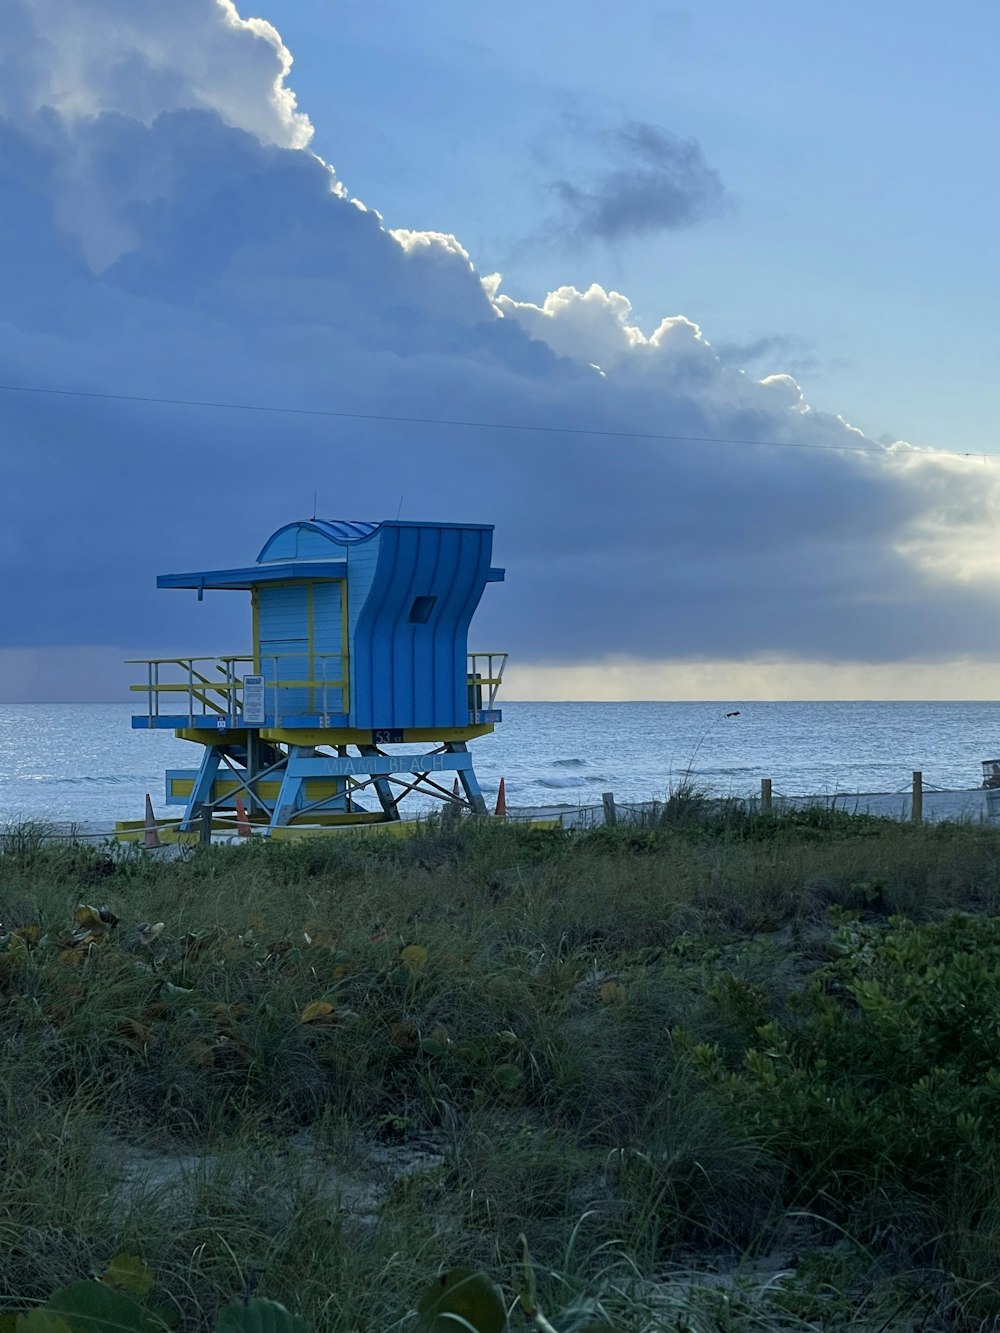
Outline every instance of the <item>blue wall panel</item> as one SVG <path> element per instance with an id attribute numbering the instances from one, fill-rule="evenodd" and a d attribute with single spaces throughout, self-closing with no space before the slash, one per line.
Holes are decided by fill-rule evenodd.
<path id="1" fill-rule="evenodd" d="M 354 707 L 358 726 L 445 727 L 468 724 L 466 661 L 469 622 L 486 584 L 492 545 L 492 532 L 490 528 L 386 523 L 382 528 L 378 561 L 367 597 L 356 615 L 354 634 Z M 436 597 L 431 616 L 425 624 L 411 623 L 410 614 L 415 597 Z M 352 611 L 356 606 L 353 579 L 350 592 Z M 354 551 L 348 558 L 353 575 Z"/>

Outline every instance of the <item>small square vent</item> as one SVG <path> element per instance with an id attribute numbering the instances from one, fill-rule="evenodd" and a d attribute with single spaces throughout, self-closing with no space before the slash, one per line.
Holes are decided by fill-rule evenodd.
<path id="1" fill-rule="evenodd" d="M 427 623 L 431 615 L 437 600 L 436 596 L 423 595 L 414 598 L 409 615 L 409 622 L 420 624 Z"/>

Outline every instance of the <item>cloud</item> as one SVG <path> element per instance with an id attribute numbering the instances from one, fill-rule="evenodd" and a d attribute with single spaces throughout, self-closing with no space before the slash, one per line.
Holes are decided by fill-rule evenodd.
<path id="1" fill-rule="evenodd" d="M 631 121 L 598 135 L 597 143 L 610 165 L 595 173 L 585 185 L 563 178 L 550 183 L 561 207 L 554 223 L 558 230 L 579 240 L 613 241 L 691 226 L 719 213 L 726 203 L 726 193 L 718 173 L 708 165 L 697 140 L 681 138 L 648 122 Z"/>
<path id="2" fill-rule="evenodd" d="M 817 373 L 820 368 L 820 363 L 811 346 L 806 340 L 794 335 L 762 335 L 746 341 L 717 341 L 713 344 L 720 359 L 728 365 L 740 368 L 755 367 L 760 368 L 781 364 L 785 371 L 797 376 Z"/>
<path id="3" fill-rule="evenodd" d="M 154 573 L 251 559 L 271 529 L 314 508 L 334 516 L 491 520 L 508 584 L 488 591 L 478 625 L 482 643 L 503 645 L 523 663 L 809 660 L 864 662 L 988 657 L 1000 650 L 1000 624 L 993 613 L 1000 576 L 994 538 L 1000 494 L 992 467 L 870 441 L 840 418 L 812 410 L 795 378 L 779 372 L 758 380 L 729 364 L 693 320 L 674 314 L 643 330 L 623 293 L 561 286 L 535 303 L 512 300 L 452 235 L 387 229 L 306 146 L 294 103 L 281 96 L 289 60 L 275 32 L 214 0 L 62 0 L 54 24 L 50 0 L 15 0 L 0 39 L 0 61 L 20 73 L 0 116 L 0 383 L 99 393 L 322 409 L 419 421 L 353 420 L 1 391 L 0 579 L 5 648 L 34 654 L 124 643 L 131 654 L 234 651 L 250 640 L 245 597 L 156 593 Z M 538 429 L 432 426 L 440 418 Z"/>
<path id="4" fill-rule="evenodd" d="M 260 18 L 241 18 L 232 0 L 171 0 L 167 5 L 131 0 L 14 0 L 6 7 L 0 68 L 6 76 L 0 84 L 0 111 L 16 121 L 48 107 L 69 123 L 110 111 L 149 123 L 161 112 L 186 108 L 216 110 L 224 121 L 284 147 L 304 148 L 313 134 L 308 118 L 297 110 L 295 96 L 285 82 L 293 60 L 274 26 Z"/>

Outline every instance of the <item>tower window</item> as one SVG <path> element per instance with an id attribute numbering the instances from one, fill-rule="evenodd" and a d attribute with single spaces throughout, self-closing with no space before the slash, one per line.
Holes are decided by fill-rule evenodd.
<path id="1" fill-rule="evenodd" d="M 423 595 L 414 598 L 409 615 L 409 622 L 421 624 L 428 622 L 437 600 L 436 596 Z"/>

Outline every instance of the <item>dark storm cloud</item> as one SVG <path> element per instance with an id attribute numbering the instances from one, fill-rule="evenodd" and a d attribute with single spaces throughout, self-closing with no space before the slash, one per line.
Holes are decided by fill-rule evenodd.
<path id="1" fill-rule="evenodd" d="M 632 121 L 600 135 L 598 143 L 608 164 L 584 183 L 560 178 L 550 184 L 561 205 L 556 222 L 559 229 L 578 238 L 610 241 L 690 226 L 720 212 L 727 196 L 718 173 L 708 165 L 697 140 L 680 138 L 664 129 L 646 122 Z"/>
<path id="2" fill-rule="evenodd" d="M 152 652 L 231 651 L 250 641 L 245 597 L 156 593 L 154 573 L 249 561 L 273 527 L 318 508 L 331 517 L 402 517 L 496 522 L 496 559 L 510 570 L 507 585 L 487 590 L 479 633 L 527 660 L 592 660 L 611 653 L 657 658 L 780 654 L 863 660 L 1000 651 L 993 571 L 975 563 L 991 550 L 998 493 L 990 471 L 901 449 L 862 455 L 833 450 L 872 444 L 835 417 L 809 411 L 787 375 L 759 381 L 726 366 L 693 323 L 678 317 L 643 335 L 621 294 L 562 288 L 537 307 L 485 287 L 453 237 L 385 230 L 378 215 L 352 202 L 325 163 L 296 147 L 309 128 L 274 91 L 285 58 L 265 33 L 265 61 L 224 4 L 201 0 L 165 7 L 137 0 L 160 44 L 143 55 L 161 71 L 166 106 L 156 114 L 124 74 L 118 106 L 114 69 L 129 69 L 129 34 L 117 20 L 96 29 L 127 49 L 101 53 L 98 97 L 84 80 L 79 110 L 53 108 L 47 87 L 22 89 L 0 123 L 0 381 L 6 384 L 557 428 L 522 432 L 192 408 L 0 391 L 0 580 L 5 648 L 117 643 Z M 204 72 L 204 47 L 234 42 L 218 106 Z M 600 430 L 774 442 L 765 448 L 600 436 Z M 93 17 L 114 4 L 68 7 L 95 39 Z M 42 0 L 20 0 L 23 39 Z M 197 80 L 182 62 L 197 49 Z"/>

